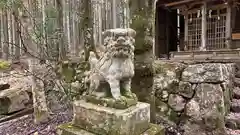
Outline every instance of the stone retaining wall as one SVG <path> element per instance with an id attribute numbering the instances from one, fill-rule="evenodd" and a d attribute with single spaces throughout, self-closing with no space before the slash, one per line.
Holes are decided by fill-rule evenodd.
<path id="1" fill-rule="evenodd" d="M 224 135 L 225 133 L 224 129 L 225 125 L 224 117 L 230 112 L 230 104 L 232 96 L 233 84 L 232 84 L 235 71 L 235 64 L 231 63 L 188 63 L 165 61 L 154 61 L 153 64 L 154 73 L 153 82 L 153 91 L 155 94 L 155 112 L 157 120 L 166 122 L 172 125 L 178 126 L 185 131 L 184 135 L 192 135 L 193 133 L 196 135 L 204 135 L 210 133 L 214 135 Z"/>

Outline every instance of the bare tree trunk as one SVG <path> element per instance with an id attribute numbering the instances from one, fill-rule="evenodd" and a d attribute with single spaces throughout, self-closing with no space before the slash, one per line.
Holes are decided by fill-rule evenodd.
<path id="1" fill-rule="evenodd" d="M 63 23 L 63 9 L 62 0 L 56 0 L 56 4 L 58 13 L 58 18 L 57 22 L 58 26 L 58 40 L 59 56 L 59 60 L 67 59 L 66 58 L 66 48 L 64 43 L 63 34 L 63 28 L 64 30 Z"/>
<path id="2" fill-rule="evenodd" d="M 3 34 L 4 38 L 3 49 L 3 58 L 4 60 L 8 60 L 9 54 L 9 50 L 8 52 L 9 48 L 9 41 L 8 26 L 8 19 L 7 10 L 5 9 L 3 9 Z"/>
<path id="3" fill-rule="evenodd" d="M 13 19 L 14 21 L 13 28 L 14 26 L 13 30 L 13 34 L 15 47 L 15 51 L 14 58 L 15 60 L 19 60 L 20 58 L 20 34 L 19 36 L 20 32 L 19 33 L 20 29 L 20 26 L 18 18 L 19 14 L 18 12 L 18 8 L 14 5 L 13 10 Z"/>
<path id="4" fill-rule="evenodd" d="M 69 11 L 67 6 L 68 4 L 68 0 L 62 0 L 62 6 L 63 10 L 62 8 L 63 12 L 63 26 L 64 38 L 64 42 L 65 40 L 64 45 L 66 46 L 65 50 L 66 48 L 66 53 L 69 53 L 69 49 L 70 51 L 68 44 L 69 46 L 69 41 L 68 34 L 69 36 L 68 31 L 69 27 L 67 26 L 69 25 L 68 18 L 68 13 Z"/>
<path id="5" fill-rule="evenodd" d="M 66 0 L 66 5 L 65 3 L 66 11 L 66 24 L 67 28 L 66 26 L 67 30 L 67 43 L 69 51 L 71 51 L 71 47 L 70 49 L 71 45 L 71 38 L 70 23 L 70 0 Z"/>
<path id="6" fill-rule="evenodd" d="M 85 61 L 88 61 L 90 52 L 91 51 L 95 52 L 96 55 L 99 59 L 98 53 L 97 55 L 96 50 L 94 42 L 93 29 L 94 25 L 93 18 L 93 14 L 92 10 L 93 12 L 92 6 L 93 8 L 92 1 L 90 0 L 84 0 L 83 3 L 84 7 L 83 12 L 83 22 L 82 20 L 84 35 L 84 47 L 85 57 Z"/>
<path id="7" fill-rule="evenodd" d="M 73 8 L 72 13 L 72 34 L 73 32 L 72 37 L 71 51 L 71 55 L 74 56 L 76 55 L 76 45 L 77 47 L 76 38 L 77 40 L 76 33 L 76 22 L 75 24 L 76 18 L 76 12 L 75 11 L 76 7 L 75 9 L 76 5 L 76 1 L 75 0 L 71 0 L 72 10 Z"/>
<path id="8" fill-rule="evenodd" d="M 3 11 L 1 7 L 0 10 L 0 56 L 2 59 L 2 52 L 3 40 L 4 42 L 3 37 Z"/>
<path id="9" fill-rule="evenodd" d="M 25 17 L 25 20 L 23 20 L 23 26 L 25 30 L 24 39 L 25 37 L 24 44 L 26 45 L 27 49 L 27 53 L 30 58 L 29 59 L 29 72 L 32 74 L 30 78 L 32 83 L 32 87 L 34 114 L 35 118 L 34 121 L 36 124 L 40 123 L 45 122 L 48 120 L 49 116 L 44 89 L 43 82 L 38 78 L 37 73 L 39 69 L 39 59 L 37 59 L 38 55 L 38 49 L 37 45 L 33 40 L 31 36 L 34 34 L 34 18 L 30 18 L 30 15 L 24 15 L 28 18 Z M 28 4 L 31 15 L 32 16 L 34 17 L 34 7 L 33 7 L 35 0 L 30 0 L 30 2 Z"/>
<path id="10" fill-rule="evenodd" d="M 13 27 L 12 23 L 13 25 L 12 16 L 12 9 L 10 9 L 12 8 L 8 9 L 8 15 L 7 13 L 8 19 L 8 30 L 9 42 L 10 50 L 9 48 L 8 52 L 10 56 L 11 59 L 13 56 L 14 43 L 13 40 L 13 29 L 12 25 Z"/>

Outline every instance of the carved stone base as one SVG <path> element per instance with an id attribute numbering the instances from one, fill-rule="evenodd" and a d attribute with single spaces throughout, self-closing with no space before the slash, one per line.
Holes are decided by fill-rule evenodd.
<path id="1" fill-rule="evenodd" d="M 72 125 L 72 123 L 66 123 L 68 124 L 63 124 L 58 127 L 57 132 L 58 135 L 96 135 L 96 134 L 89 132 L 85 130 L 83 130 L 80 128 Z M 154 124 L 149 124 L 149 128 L 144 132 L 138 135 L 165 135 L 165 132 L 164 127 L 159 126 Z M 128 134 L 131 135 L 133 134 Z"/>
<path id="2" fill-rule="evenodd" d="M 74 114 L 73 121 L 73 125 L 93 133 L 103 135 L 139 135 L 145 131 L 149 128 L 150 116 L 150 105 L 146 103 L 144 103 L 138 102 L 137 104 L 126 109 L 122 109 L 120 110 L 112 108 L 101 106 L 103 105 L 98 105 L 81 100 L 82 101 L 75 101 L 73 105 Z"/>
<path id="3" fill-rule="evenodd" d="M 132 93 L 132 98 L 128 98 L 124 96 L 121 96 L 120 100 L 116 100 L 112 98 L 103 97 L 94 95 L 89 95 L 85 96 L 86 101 L 94 104 L 101 105 L 107 107 L 119 109 L 126 109 L 137 104 L 138 100 L 135 94 Z"/>

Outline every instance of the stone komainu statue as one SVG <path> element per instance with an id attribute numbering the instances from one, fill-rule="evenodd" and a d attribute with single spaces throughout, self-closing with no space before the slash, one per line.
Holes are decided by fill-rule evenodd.
<path id="1" fill-rule="evenodd" d="M 118 29 L 114 29 L 106 30 L 103 34 L 104 38 L 104 44 L 99 52 L 99 49 L 97 52 L 101 59 L 97 59 L 94 53 L 90 52 L 89 62 L 91 66 L 90 70 L 89 79 L 90 84 L 88 92 L 94 94 L 105 94 L 102 96 L 110 95 L 117 100 L 121 98 L 122 96 L 126 97 L 131 98 L 135 96 L 131 91 L 131 79 L 134 75 L 134 45 L 135 41 L 134 38 L 136 34 L 135 30 L 129 28 L 127 29 Z"/>

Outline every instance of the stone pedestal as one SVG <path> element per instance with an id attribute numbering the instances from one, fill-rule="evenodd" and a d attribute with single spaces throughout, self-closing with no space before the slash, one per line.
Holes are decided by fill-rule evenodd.
<path id="1" fill-rule="evenodd" d="M 94 135 L 96 134 L 101 135 L 164 135 L 164 129 L 155 125 L 150 124 L 150 104 L 138 102 L 137 104 L 126 109 L 116 109 L 102 106 L 91 103 L 81 100 L 82 101 L 76 101 L 73 106 L 74 110 L 74 117 L 72 123 L 60 125 L 58 129 L 58 135 Z"/>

